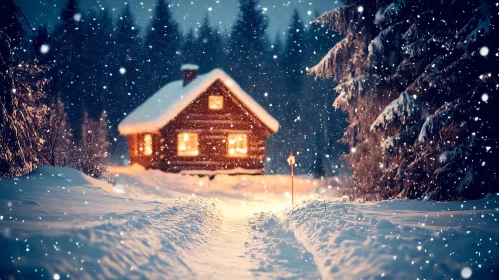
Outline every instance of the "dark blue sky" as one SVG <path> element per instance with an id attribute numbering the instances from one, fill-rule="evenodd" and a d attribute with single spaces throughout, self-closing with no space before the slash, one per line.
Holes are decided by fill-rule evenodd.
<path id="1" fill-rule="evenodd" d="M 212 24 L 216 25 L 225 30 L 230 30 L 232 25 L 235 21 L 238 13 L 238 0 L 169 0 L 175 17 L 184 32 L 191 28 L 196 28 L 202 21 L 206 13 L 209 13 Z M 289 24 L 290 18 L 294 8 L 298 9 L 302 18 L 307 22 L 313 19 L 314 11 L 322 12 L 330 10 L 339 5 L 340 0 L 310 0 L 306 1 L 300 0 L 289 1 L 281 0 L 260 0 L 260 6 L 265 12 L 270 19 L 268 31 L 268 34 L 273 36 L 278 32 L 284 32 Z M 121 13 L 122 8 L 127 4 L 131 6 L 133 11 L 142 30 L 148 25 L 154 9 L 154 6 L 157 0 L 132 0 L 128 1 L 116 0 L 79 0 L 80 5 L 84 10 L 91 9 L 99 9 L 104 8 L 110 10 L 115 19 Z M 46 23 L 51 27 L 57 23 L 61 8 L 65 5 L 66 0 L 14 0 L 17 4 L 21 6 L 23 11 L 34 27 L 42 23 Z"/>

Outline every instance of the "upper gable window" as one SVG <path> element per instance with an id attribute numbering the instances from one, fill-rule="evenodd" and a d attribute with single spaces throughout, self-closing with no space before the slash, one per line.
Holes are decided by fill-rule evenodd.
<path id="1" fill-rule="evenodd" d="M 208 105 L 210 110 L 219 110 L 223 109 L 223 96 L 213 95 L 211 96 L 209 96 L 209 103 Z"/>

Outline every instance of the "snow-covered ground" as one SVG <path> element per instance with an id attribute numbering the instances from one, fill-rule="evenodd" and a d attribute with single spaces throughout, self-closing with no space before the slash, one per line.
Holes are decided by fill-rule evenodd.
<path id="1" fill-rule="evenodd" d="M 106 181 L 93 179 L 75 170 L 64 168 L 41 167 L 31 174 L 20 178 L 0 180 L 0 278 L 51 279 L 83 278 L 112 279 L 135 278 L 168 279 L 320 279 L 462 279 L 493 279 L 498 277 L 498 239 L 499 227 L 497 219 L 499 204 L 495 195 L 482 200 L 454 203 L 437 203 L 429 201 L 398 201 L 374 203 L 350 203 L 343 198 L 326 198 L 318 195 L 320 189 L 341 181 L 326 182 L 305 177 L 295 177 L 295 205 L 291 208 L 289 176 L 279 175 L 257 176 L 237 176 L 219 175 L 214 178 L 146 171 L 138 167 L 114 169 Z"/>

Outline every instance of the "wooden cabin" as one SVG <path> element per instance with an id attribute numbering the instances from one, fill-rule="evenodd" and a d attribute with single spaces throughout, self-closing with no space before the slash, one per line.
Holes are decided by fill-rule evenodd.
<path id="1" fill-rule="evenodd" d="M 127 116 L 119 125 L 120 134 L 128 137 L 130 164 L 139 164 L 147 168 L 159 169 L 168 172 L 181 172 L 195 174 L 227 173 L 232 174 L 263 174 L 267 138 L 278 131 L 279 123 L 270 115 L 253 99 L 228 75 L 220 69 L 215 69 L 203 75 L 197 75 L 198 68 L 196 65 L 182 65 L 183 79 L 167 84 Z"/>

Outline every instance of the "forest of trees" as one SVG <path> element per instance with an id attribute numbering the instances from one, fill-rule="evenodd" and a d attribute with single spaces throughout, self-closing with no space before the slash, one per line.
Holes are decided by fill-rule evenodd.
<path id="1" fill-rule="evenodd" d="M 118 135 L 117 126 L 122 119 L 142 102 L 167 83 L 181 78 L 180 66 L 184 63 L 199 64 L 201 73 L 217 68 L 222 68 L 273 115 L 278 119 L 281 125 L 280 132 L 269 140 L 266 162 L 267 173 L 285 172 L 288 168 L 286 160 L 289 150 L 293 150 L 298 159 L 298 173 L 311 173 L 317 176 L 334 175 L 337 171 L 339 157 L 345 150 L 343 144 L 337 142 L 344 128 L 344 114 L 332 108 L 333 91 L 330 81 L 316 81 L 306 73 L 306 67 L 324 55 L 340 39 L 338 34 L 327 30 L 322 24 L 310 24 L 302 19 L 296 10 L 293 15 L 288 29 L 271 39 L 266 30 L 270 19 L 262 13 L 257 0 L 240 1 L 239 15 L 230 31 L 226 33 L 212 26 L 208 14 L 198 27 L 182 34 L 177 21 L 173 18 L 170 4 L 165 0 L 158 0 L 153 11 L 153 16 L 148 26 L 138 26 L 129 5 L 125 4 L 117 17 L 113 18 L 107 9 L 83 11 L 76 0 L 68 0 L 60 13 L 60 21 L 50 31 L 45 24 L 34 29 L 23 24 L 24 30 L 20 30 L 12 47 L 14 61 L 29 63 L 33 68 L 42 69 L 37 77 L 44 81 L 43 96 L 46 100 L 47 111 L 64 127 L 56 131 L 64 140 L 55 142 L 82 143 L 87 137 L 84 123 L 101 119 L 104 111 L 108 142 L 101 144 L 109 148 L 108 161 L 121 164 L 127 156 L 127 146 L 126 139 Z M 54 164 L 56 155 L 47 163 Z M 67 120 L 60 119 L 61 112 Z"/>
<path id="2" fill-rule="evenodd" d="M 345 36 L 316 66 L 310 68 L 310 73 L 318 77 L 330 78 L 339 84 L 336 89 L 339 94 L 333 105 L 348 113 L 348 127 L 341 140 L 351 148 L 345 158 L 348 162 L 354 184 L 348 191 L 352 196 L 370 199 L 386 199 L 398 197 L 421 198 L 428 196 L 433 199 L 442 200 L 474 199 L 499 190 L 498 179 L 498 160 L 493 153 L 497 151 L 498 117 L 493 112 L 497 106 L 497 74 L 499 38 L 497 29 L 499 8 L 495 2 L 486 0 L 477 1 L 457 0 L 430 1 L 426 0 L 350 0 L 344 6 L 323 14 L 315 21 L 328 25 L 330 30 Z"/>
<path id="3" fill-rule="evenodd" d="M 499 43 L 496 30 L 498 6 L 490 0 L 471 2 L 463 0 L 424 1 L 414 0 L 347 0 L 344 6 L 318 16 L 314 23 L 304 22 L 295 10 L 287 30 L 271 39 L 266 31 L 269 20 L 260 9 L 257 0 L 240 0 L 239 14 L 229 34 L 213 28 L 207 15 L 198 27 L 183 34 L 166 0 L 158 0 L 149 27 L 138 27 L 130 8 L 125 4 L 118 18 L 112 18 L 107 10 L 81 11 L 76 0 L 68 0 L 60 15 L 61 21 L 50 31 L 42 24 L 33 35 L 18 8 L 9 0 L 3 3 L 0 35 L 2 84 L 7 94 L 1 96 L 0 173 L 2 177 L 23 174 L 42 164 L 71 166 L 97 177 L 105 170 L 105 161 L 126 159 L 126 141 L 118 135 L 117 125 L 122 118 L 166 83 L 181 78 L 179 69 L 182 63 L 197 63 L 203 73 L 220 66 L 281 122 L 280 130 L 268 143 L 267 172 L 287 172 L 286 159 L 290 149 L 297 155 L 297 173 L 309 173 L 318 176 L 334 176 L 343 161 L 351 173 L 352 185 L 347 192 L 351 197 L 376 200 L 400 197 L 449 200 L 478 198 L 498 190 L 498 159 L 492 155 L 497 148 L 497 119 L 492 112 L 496 107 L 498 51 Z"/>

